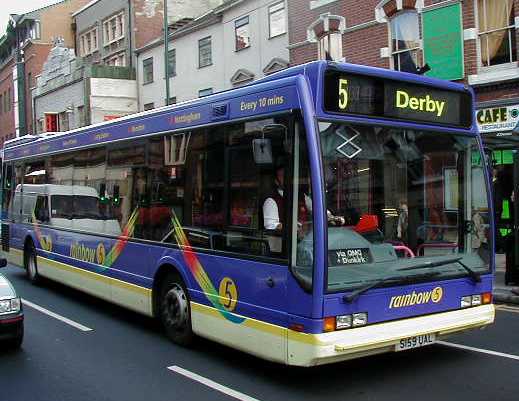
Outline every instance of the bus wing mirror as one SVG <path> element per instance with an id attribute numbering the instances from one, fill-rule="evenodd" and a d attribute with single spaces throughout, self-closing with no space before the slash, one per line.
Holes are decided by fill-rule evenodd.
<path id="1" fill-rule="evenodd" d="M 267 138 L 261 138 L 259 139 L 253 139 L 252 143 L 253 149 L 254 160 L 256 164 L 272 164 L 273 162 L 272 151 L 271 140 Z"/>
<path id="2" fill-rule="evenodd" d="M 4 258 L 0 258 L 0 268 L 6 267 L 7 265 L 7 260 Z"/>

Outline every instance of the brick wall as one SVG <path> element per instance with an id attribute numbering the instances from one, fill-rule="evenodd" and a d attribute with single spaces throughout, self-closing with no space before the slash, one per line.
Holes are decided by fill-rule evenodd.
<path id="1" fill-rule="evenodd" d="M 40 42 L 45 43 L 51 43 L 57 37 L 62 37 L 65 41 L 65 45 L 69 47 L 74 47 L 75 43 L 74 34 L 72 30 L 72 19 L 71 15 L 85 5 L 91 1 L 89 0 L 69 0 L 44 9 L 42 10 L 40 15 L 41 21 L 41 38 Z"/>
<path id="2" fill-rule="evenodd" d="M 328 13 L 345 17 L 346 21 L 346 32 L 343 36 L 343 55 L 348 62 L 386 68 L 390 68 L 390 58 L 381 58 L 380 49 L 390 46 L 388 24 L 375 22 L 375 9 L 381 0 L 365 0 L 361 1 L 345 0 L 339 0 L 310 11 L 310 0 L 287 0 L 289 31 L 290 63 L 296 65 L 317 59 L 317 44 L 306 42 L 307 36 L 307 29 L 321 14 Z M 478 102 L 519 97 L 519 80 L 504 82 L 496 82 L 495 84 L 475 87 L 476 97 Z M 468 75 L 474 75 L 478 73 L 477 39 L 464 40 L 464 57 L 465 77 L 461 82 L 468 83 Z M 462 6 L 463 30 L 472 29 L 476 26 L 475 4 L 476 0 L 466 0 L 461 2 Z M 384 5 L 385 12 L 389 14 L 396 12 L 396 0 L 391 0 Z M 445 1 L 439 0 L 425 0 L 423 4 L 426 8 Z M 514 0 L 515 15 L 519 17 L 519 0 Z M 404 0 L 404 8 L 413 6 L 416 1 Z M 516 43 L 519 47 L 519 29 L 516 29 Z M 359 24 L 366 24 L 366 26 L 355 29 Z"/>
<path id="3" fill-rule="evenodd" d="M 0 95 L 2 95 L 2 101 L 0 105 L 1 110 L 0 115 L 0 149 L 6 140 L 14 137 L 15 131 L 14 112 L 12 102 L 13 104 L 13 85 L 12 74 L 14 66 L 14 61 L 11 59 L 0 71 Z M 11 102 L 10 111 L 4 111 L 4 95 L 9 90 L 11 94 Z"/>
<path id="4" fill-rule="evenodd" d="M 163 9 L 164 5 L 162 0 L 158 0 L 151 2 L 144 0 L 134 0 L 133 3 L 134 38 L 135 38 L 134 48 L 137 49 L 157 38 L 160 37 L 163 31 Z"/>
<path id="5" fill-rule="evenodd" d="M 35 133 L 36 131 L 33 120 L 32 97 L 31 88 L 35 86 L 36 82 L 36 77 L 41 73 L 43 65 L 47 58 L 52 47 L 50 44 L 36 44 L 32 43 L 24 48 L 25 58 L 25 78 L 26 86 L 25 90 L 26 108 L 26 115 L 27 133 Z M 29 82 L 29 77 L 31 77 L 32 82 Z"/>

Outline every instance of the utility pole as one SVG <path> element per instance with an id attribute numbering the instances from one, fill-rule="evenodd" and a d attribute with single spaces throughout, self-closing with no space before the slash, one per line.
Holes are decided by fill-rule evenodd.
<path id="1" fill-rule="evenodd" d="M 164 16 L 164 60 L 166 87 L 166 105 L 169 105 L 170 99 L 169 63 L 169 45 L 168 40 L 169 36 L 168 21 L 168 8 L 167 6 L 168 0 L 163 0 Z"/>

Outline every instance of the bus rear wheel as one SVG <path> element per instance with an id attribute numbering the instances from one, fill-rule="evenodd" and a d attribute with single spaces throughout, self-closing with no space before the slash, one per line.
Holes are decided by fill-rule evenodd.
<path id="1" fill-rule="evenodd" d="M 28 278 L 33 284 L 37 284 L 40 280 L 40 277 L 38 273 L 37 264 L 36 250 L 34 245 L 31 240 L 26 246 L 24 256 L 25 265 L 26 273 Z"/>
<path id="2" fill-rule="evenodd" d="M 192 331 L 191 322 L 189 296 L 186 288 L 181 278 L 176 274 L 169 274 L 164 280 L 160 292 L 159 309 L 160 319 L 163 326 L 169 339 L 173 342 L 180 345 L 187 346 L 193 342 L 194 335 Z"/>

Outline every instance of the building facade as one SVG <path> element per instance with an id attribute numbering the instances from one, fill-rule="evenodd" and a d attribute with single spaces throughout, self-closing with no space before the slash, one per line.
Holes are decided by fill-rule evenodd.
<path id="1" fill-rule="evenodd" d="M 54 41 L 59 39 L 69 46 L 74 46 L 74 35 L 72 30 L 71 19 L 72 13 L 87 3 L 89 0 L 65 0 L 58 3 L 19 15 L 11 15 L 7 31 L 0 40 L 0 76 L 2 80 L 0 84 L 1 89 L 11 88 L 8 98 L 7 112 L 3 113 L 0 125 L 0 144 L 11 138 L 33 132 L 35 128 L 32 117 L 31 89 L 35 83 Z"/>
<path id="2" fill-rule="evenodd" d="M 2 64 L 0 64 L 0 148 L 3 147 L 3 143 L 8 140 L 15 138 L 15 122 L 13 104 L 14 93 L 13 82 L 13 70 L 15 65 L 14 58 L 11 57 Z"/>
<path id="3" fill-rule="evenodd" d="M 62 43 L 58 43 L 51 51 L 33 92 L 34 118 L 37 123 L 37 132 L 52 132 L 72 130 L 84 126 L 94 124 L 137 112 L 137 90 L 133 69 L 128 67 L 86 64 L 81 58 L 76 57 L 73 49 L 67 48 Z"/>
<path id="4" fill-rule="evenodd" d="M 497 251 L 504 250 L 505 244 L 513 239 L 515 248 L 519 250 L 519 234 L 513 227 L 519 227 L 519 202 L 512 202 L 519 191 L 519 69 L 518 61 L 519 43 L 519 0 L 367 0 L 360 2 L 352 0 L 288 0 L 290 62 L 294 65 L 317 59 L 344 60 L 348 62 L 399 70 L 463 83 L 472 86 L 476 95 L 476 120 L 483 137 L 484 144 L 492 156 L 497 232 Z"/>
<path id="5" fill-rule="evenodd" d="M 220 6 L 184 25 L 176 26 L 169 39 L 168 54 L 170 89 L 170 103 L 192 99 L 245 84 L 288 66 L 289 53 L 287 48 L 288 42 L 286 5 L 285 1 L 273 0 L 233 0 L 225 2 Z M 164 50 L 163 39 L 159 38 L 137 50 L 137 70 L 139 85 L 140 110 L 144 110 L 166 105 Z"/>
<path id="6" fill-rule="evenodd" d="M 476 93 L 478 104 L 483 107 L 491 102 L 516 98 L 519 94 L 519 68 L 517 62 L 517 53 L 519 29 L 519 2 L 514 0 L 435 0 L 368 0 L 360 3 L 352 0 L 288 0 L 290 49 L 290 64 L 298 64 L 317 59 L 330 59 L 394 69 L 471 84 Z"/>

